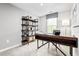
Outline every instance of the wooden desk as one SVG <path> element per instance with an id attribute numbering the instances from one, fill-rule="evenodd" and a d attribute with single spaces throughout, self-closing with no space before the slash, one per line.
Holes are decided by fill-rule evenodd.
<path id="1" fill-rule="evenodd" d="M 62 54 L 66 56 L 66 54 L 65 53 L 61 51 L 62 50 L 58 48 L 57 45 L 54 44 L 56 43 L 68 46 L 70 47 L 70 54 L 72 57 L 73 53 L 73 47 L 77 48 L 78 46 L 78 38 L 74 37 L 70 37 L 62 36 L 57 36 L 44 34 L 35 34 L 35 38 L 37 39 L 37 48 L 39 49 L 41 47 L 50 42 L 52 42 L 53 45 L 59 50 L 60 50 L 60 52 L 64 53 Z M 38 40 L 48 41 L 47 42 L 47 43 L 43 44 L 40 46 L 38 46 L 39 45 Z"/>

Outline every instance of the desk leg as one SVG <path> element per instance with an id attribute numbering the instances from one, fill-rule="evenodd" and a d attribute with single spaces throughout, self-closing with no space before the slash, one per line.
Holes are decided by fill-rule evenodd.
<path id="1" fill-rule="evenodd" d="M 73 56 L 73 49 L 70 45 L 70 55 Z"/>
<path id="2" fill-rule="evenodd" d="M 48 44 L 48 50 L 50 46 L 50 41 Z"/>
<path id="3" fill-rule="evenodd" d="M 39 49 L 39 40 L 37 38 L 37 49 Z"/>
<path id="4" fill-rule="evenodd" d="M 57 51 L 57 47 L 56 48 L 56 53 Z M 57 46 L 57 42 L 56 45 Z"/>
<path id="5" fill-rule="evenodd" d="M 42 43 L 43 45 L 43 41 L 42 39 Z"/>
<path id="6" fill-rule="evenodd" d="M 57 46 L 57 43 L 53 43 L 56 45 Z M 56 53 L 57 51 L 57 47 L 56 48 Z"/>

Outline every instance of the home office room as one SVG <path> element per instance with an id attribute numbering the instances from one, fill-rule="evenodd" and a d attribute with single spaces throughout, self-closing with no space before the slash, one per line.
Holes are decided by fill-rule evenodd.
<path id="1" fill-rule="evenodd" d="M 79 3 L 45 3 L 41 2 L 43 3 L 0 3 L 0 56 L 79 56 L 79 39 L 78 41 L 79 35 Z"/>

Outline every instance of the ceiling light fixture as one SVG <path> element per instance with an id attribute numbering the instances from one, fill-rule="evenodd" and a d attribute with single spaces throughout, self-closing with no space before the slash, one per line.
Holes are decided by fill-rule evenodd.
<path id="1" fill-rule="evenodd" d="M 40 2 L 40 6 L 43 6 L 45 4 L 41 3 Z"/>

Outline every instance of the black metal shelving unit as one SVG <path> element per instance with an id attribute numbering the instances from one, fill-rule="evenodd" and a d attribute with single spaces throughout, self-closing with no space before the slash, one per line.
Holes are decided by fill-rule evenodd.
<path id="1" fill-rule="evenodd" d="M 21 29 L 22 33 L 22 44 L 24 44 L 29 43 L 30 37 L 34 37 L 36 32 L 37 30 L 38 32 L 38 19 L 32 19 L 32 17 L 30 16 L 23 16 L 22 18 L 22 22 L 21 27 L 22 25 L 22 31 Z"/>

